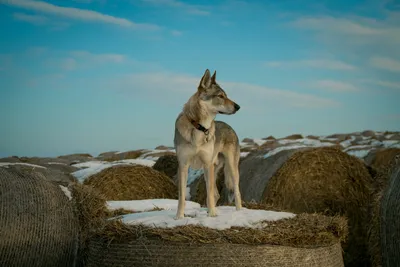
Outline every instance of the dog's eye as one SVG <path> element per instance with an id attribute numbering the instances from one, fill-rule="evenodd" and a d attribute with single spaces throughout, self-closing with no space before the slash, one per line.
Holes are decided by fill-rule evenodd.
<path id="1" fill-rule="evenodd" d="M 225 97 L 221 94 L 222 95 L 218 95 L 218 98 L 223 98 Z"/>

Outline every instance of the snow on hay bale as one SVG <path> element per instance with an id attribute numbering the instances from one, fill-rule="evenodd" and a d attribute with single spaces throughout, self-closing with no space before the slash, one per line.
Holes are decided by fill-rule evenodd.
<path id="1" fill-rule="evenodd" d="M 77 259 L 76 252 L 78 248 L 79 225 L 74 212 L 73 203 L 58 185 L 48 181 L 39 173 L 22 171 L 11 166 L 0 168 L 0 266 L 74 266 Z"/>
<path id="2" fill-rule="evenodd" d="M 265 223 L 261 223 L 259 227 L 227 227 L 220 229 L 211 226 L 191 225 L 183 221 L 180 225 L 169 227 L 152 226 L 139 223 L 129 225 L 124 223 L 124 219 L 111 221 L 106 227 L 90 240 L 87 266 L 204 266 L 209 265 L 218 266 L 344 266 L 340 242 L 347 237 L 347 220 L 340 216 L 331 217 L 315 214 L 300 214 L 295 216 L 284 216 Z M 148 222 L 152 222 L 168 212 L 171 222 L 178 222 L 171 219 L 176 211 L 156 211 L 142 214 L 138 213 L 134 214 L 136 218 L 142 219 L 147 216 L 154 216 Z M 221 222 L 216 218 L 209 218 L 209 222 Z M 241 210 L 244 215 L 252 210 Z M 280 216 L 279 212 L 272 216 Z M 202 214 L 206 216 L 205 209 Z M 234 213 L 233 208 L 229 213 Z M 230 217 L 234 214 L 226 214 Z M 185 218 L 193 221 L 193 218 Z"/>
<path id="3" fill-rule="evenodd" d="M 136 165 L 131 166 L 119 165 L 105 169 L 98 173 L 91 176 L 83 182 L 85 184 L 93 187 L 104 195 L 107 200 L 132 200 L 158 198 L 169 198 L 174 199 L 178 197 L 177 188 L 171 179 L 163 173 L 157 171 L 148 166 Z"/>
<path id="4" fill-rule="evenodd" d="M 155 164 L 153 165 L 153 169 L 164 173 L 171 178 L 174 178 L 177 173 L 178 169 L 178 161 L 176 155 L 164 155 L 160 157 L 159 157 Z"/>
<path id="5" fill-rule="evenodd" d="M 270 180 L 263 194 L 263 202 L 295 212 L 322 212 L 329 215 L 340 214 L 346 216 L 349 220 L 349 241 L 343 244 L 345 252 L 344 256 L 346 265 L 368 266 L 367 244 L 366 237 L 368 218 L 368 208 L 372 195 L 372 178 L 362 161 L 343 152 L 336 148 L 330 147 L 322 147 L 296 152 L 290 157 Z"/>

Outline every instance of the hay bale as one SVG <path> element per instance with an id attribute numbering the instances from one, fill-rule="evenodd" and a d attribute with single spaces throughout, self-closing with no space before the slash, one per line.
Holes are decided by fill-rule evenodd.
<path id="1" fill-rule="evenodd" d="M 283 139 L 292 140 L 303 139 L 303 136 L 300 134 L 292 134 L 294 135 L 290 135 L 286 137 L 282 138 Z"/>
<path id="2" fill-rule="evenodd" d="M 383 194 L 380 213 L 381 227 L 380 226 L 381 234 L 382 264 L 384 267 L 388 266 L 395 266 L 399 264 L 400 260 L 400 201 L 399 203 L 400 195 L 400 166 L 398 165 L 391 175 L 390 181 L 387 188 Z"/>
<path id="3" fill-rule="evenodd" d="M 375 151 L 369 155 L 367 164 L 376 169 L 380 169 L 383 170 L 387 168 L 390 164 L 393 159 L 398 155 L 400 155 L 400 148 L 387 148 L 383 149 L 379 149 Z"/>
<path id="4" fill-rule="evenodd" d="M 361 135 L 365 137 L 376 137 L 376 135 L 374 131 L 370 130 L 366 130 L 362 132 L 361 131 Z"/>
<path id="5" fill-rule="evenodd" d="M 341 217 L 329 217 L 316 214 L 300 214 L 294 218 L 281 220 L 266 224 L 265 228 L 259 229 L 236 227 L 224 230 L 219 230 L 198 226 L 181 226 L 173 228 L 153 228 L 141 226 L 127 226 L 118 221 L 112 222 L 90 242 L 88 266 L 204 266 L 208 265 L 217 266 L 343 266 L 341 251 L 340 240 L 345 239 L 347 234 L 346 220 Z"/>
<path id="6" fill-rule="evenodd" d="M 139 149 L 141 150 L 136 150 L 118 153 L 111 154 L 108 156 L 104 156 L 102 160 L 111 162 L 114 161 L 129 159 L 136 159 L 146 152 L 148 151 L 144 149 Z"/>
<path id="7" fill-rule="evenodd" d="M 400 166 L 400 155 L 391 160 L 387 167 L 379 170 L 375 173 L 374 180 L 377 181 L 376 186 L 374 190 L 374 198 L 372 203 L 371 216 L 371 222 L 369 226 L 368 231 L 369 250 L 371 257 L 371 262 L 374 267 L 382 266 L 382 245 L 381 230 L 382 222 L 381 215 L 382 209 L 382 200 L 385 193 L 389 188 L 391 178 L 395 175 L 396 171 Z"/>
<path id="8" fill-rule="evenodd" d="M 264 140 L 276 140 L 276 138 L 270 135 L 270 136 L 263 138 L 261 139 Z"/>
<path id="9" fill-rule="evenodd" d="M 302 212 L 322 212 L 329 215 L 340 214 L 346 216 L 349 220 L 349 239 L 347 243 L 343 244 L 345 252 L 344 256 L 346 266 L 369 266 L 369 260 L 366 236 L 369 219 L 369 206 L 372 194 L 372 179 L 362 161 L 343 152 L 337 148 L 327 147 L 320 147 L 297 152 L 293 154 L 270 180 L 263 194 L 263 198 L 265 203 L 280 207 L 297 213 Z"/>
<path id="10" fill-rule="evenodd" d="M 12 167 L 0 168 L 0 266 L 75 266 L 77 258 L 79 231 L 78 221 L 74 213 L 74 208 L 72 203 L 63 192 L 59 186 L 46 180 L 40 173 L 28 173 Z"/>
<path id="11" fill-rule="evenodd" d="M 171 179 L 163 173 L 156 171 L 150 167 L 139 165 L 128 166 L 122 165 L 118 165 L 106 169 L 96 174 L 91 176 L 87 180 L 83 181 L 85 185 L 90 185 L 104 195 L 107 200 L 134 200 L 158 198 L 163 198 L 176 199 L 178 194 L 177 188 Z"/>
<path id="12" fill-rule="evenodd" d="M 264 151 L 258 151 L 250 154 L 245 158 L 243 160 L 239 167 L 240 179 L 239 187 L 240 189 L 243 201 L 249 202 L 252 201 L 259 202 L 262 200 L 262 196 L 264 189 L 267 185 L 270 179 L 288 158 L 296 151 L 296 149 L 291 149 L 279 152 L 272 156 L 265 158 L 263 157 L 266 152 Z"/>
<path id="13" fill-rule="evenodd" d="M 178 168 L 178 161 L 176 155 L 164 155 L 160 157 L 153 166 L 153 169 L 164 173 L 171 178 L 175 178 L 173 177 L 177 174 Z"/>

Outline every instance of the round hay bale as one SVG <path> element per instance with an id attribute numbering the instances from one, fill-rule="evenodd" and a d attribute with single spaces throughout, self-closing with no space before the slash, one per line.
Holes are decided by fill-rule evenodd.
<path id="1" fill-rule="evenodd" d="M 86 185 L 90 185 L 100 192 L 108 200 L 134 200 L 158 198 L 162 198 L 177 199 L 178 194 L 176 186 L 170 178 L 164 174 L 155 170 L 150 167 L 139 165 L 128 166 L 122 165 L 118 165 L 106 169 L 96 174 L 89 177 L 84 183 Z"/>
<path id="2" fill-rule="evenodd" d="M 139 157 L 147 151 L 148 150 L 141 149 L 140 150 L 136 150 L 118 153 L 110 154 L 108 156 L 104 156 L 102 159 L 102 160 L 111 162 L 114 161 L 129 159 L 135 159 Z"/>
<path id="3" fill-rule="evenodd" d="M 347 234 L 346 219 L 339 217 L 329 217 L 316 214 L 300 214 L 293 218 L 280 220 L 267 225 L 261 229 L 238 227 L 222 230 L 190 225 L 171 228 L 152 228 L 143 226 L 125 225 L 119 221 L 115 221 L 106 226 L 96 237 L 91 239 L 88 257 L 88 266 L 219 266 L 340 266 L 344 266 L 341 249 L 340 242 Z"/>
<path id="4" fill-rule="evenodd" d="M 293 149 L 281 151 L 271 157 L 264 158 L 266 151 L 258 151 L 250 154 L 245 158 L 244 158 L 239 167 L 240 179 L 239 187 L 240 189 L 243 201 L 248 202 L 252 201 L 259 202 L 262 200 L 262 196 L 263 192 L 267 185 L 270 179 L 282 165 L 292 154 L 299 150 Z"/>
<path id="5" fill-rule="evenodd" d="M 0 266 L 76 266 L 79 243 L 79 224 L 74 212 L 73 202 L 69 200 L 59 186 L 46 180 L 40 173 L 30 173 L 19 170 L 13 167 L 4 168 L 0 167 Z"/>
<path id="6" fill-rule="evenodd" d="M 177 174 L 178 168 L 178 161 L 176 155 L 164 155 L 159 158 L 153 166 L 153 169 L 164 173 L 171 178 L 175 178 L 173 177 Z"/>
<path id="7" fill-rule="evenodd" d="M 375 137 L 376 135 L 374 131 L 370 130 L 366 130 L 362 132 L 361 135 L 365 137 Z"/>
<path id="8" fill-rule="evenodd" d="M 400 148 L 387 148 L 383 149 L 379 149 L 375 151 L 369 156 L 367 164 L 376 169 L 386 169 L 390 164 L 393 159 L 398 155 L 400 155 Z"/>
<path id="9" fill-rule="evenodd" d="M 264 140 L 276 140 L 276 138 L 271 135 L 269 136 L 261 139 Z"/>
<path id="10" fill-rule="evenodd" d="M 372 178 L 362 161 L 336 148 L 328 147 L 320 147 L 297 152 L 290 157 L 270 180 L 263 194 L 263 201 L 268 204 L 280 207 L 296 213 L 303 212 L 322 212 L 329 215 L 338 214 L 346 216 L 349 220 L 349 239 L 347 243 L 343 244 L 345 252 L 344 256 L 346 266 L 369 266 L 369 260 L 366 236 L 369 219 L 369 213 L 368 209 L 371 201 L 372 191 Z"/>
<path id="11" fill-rule="evenodd" d="M 286 137 L 285 137 L 281 139 L 295 140 L 299 139 L 303 139 L 303 136 L 300 134 L 292 134 L 294 135 L 290 135 Z"/>
<path id="12" fill-rule="evenodd" d="M 382 251 L 383 253 L 382 244 L 381 232 L 382 220 L 381 215 L 382 209 L 382 200 L 384 195 L 389 189 L 391 178 L 395 175 L 397 170 L 400 166 L 400 154 L 398 156 L 392 159 L 387 167 L 383 170 L 379 170 L 375 175 L 374 179 L 379 182 L 375 188 L 374 197 L 372 204 L 371 215 L 372 220 L 369 226 L 368 232 L 369 250 L 371 257 L 371 262 L 374 267 L 382 266 Z"/>
<path id="13" fill-rule="evenodd" d="M 381 210 L 380 208 L 381 238 L 382 260 L 382 265 L 386 267 L 391 266 L 397 266 L 400 261 L 400 200 L 400 165 L 394 170 L 392 174 L 387 188 L 384 192 L 382 197 Z"/>

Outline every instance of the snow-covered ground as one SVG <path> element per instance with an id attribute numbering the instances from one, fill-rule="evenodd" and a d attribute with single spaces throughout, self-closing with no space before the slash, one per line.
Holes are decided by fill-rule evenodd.
<path id="1" fill-rule="evenodd" d="M 190 205 L 186 205 L 184 218 L 179 220 L 175 220 L 177 200 L 163 200 L 158 200 L 157 204 L 162 206 L 164 201 L 165 201 L 165 206 L 171 208 L 167 210 L 143 212 L 124 215 L 121 217 L 123 223 L 131 225 L 137 225 L 141 224 L 150 227 L 170 228 L 178 226 L 195 225 L 221 230 L 230 228 L 235 226 L 238 227 L 259 228 L 269 221 L 275 221 L 287 218 L 293 218 L 296 214 L 285 212 L 279 212 L 264 210 L 254 210 L 243 208 L 237 212 L 235 207 L 229 206 L 221 206 L 217 207 L 218 216 L 214 217 L 207 217 L 207 208 L 201 208 L 198 203 L 190 202 L 186 202 Z M 142 201 L 136 201 L 135 206 L 142 208 L 151 208 L 147 199 Z"/>
<path id="2" fill-rule="evenodd" d="M 120 165 L 142 165 L 152 167 L 155 163 L 155 161 L 147 159 L 126 159 L 128 160 L 123 160 L 111 162 L 101 161 L 90 161 L 71 165 L 78 168 L 85 168 L 72 173 L 73 176 L 80 182 L 85 182 L 83 181 L 93 175 L 98 173 L 105 169 L 115 166 Z"/>
<path id="3" fill-rule="evenodd" d="M 107 209 L 112 210 L 123 209 L 131 211 L 138 212 L 150 211 L 157 208 L 164 210 L 177 210 L 178 201 L 173 199 L 148 199 L 146 200 L 139 200 L 117 201 L 107 201 Z M 200 204 L 195 202 L 190 201 L 186 201 L 186 209 L 196 209 L 200 208 Z"/>
<path id="4" fill-rule="evenodd" d="M 59 186 L 64 193 L 70 201 L 71 199 L 72 201 L 72 194 L 68 188 L 62 185 L 59 185 Z"/>

